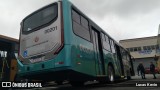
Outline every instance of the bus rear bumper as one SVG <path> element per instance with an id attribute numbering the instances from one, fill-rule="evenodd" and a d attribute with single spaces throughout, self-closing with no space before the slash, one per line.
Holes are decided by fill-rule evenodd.
<path id="1" fill-rule="evenodd" d="M 56 68 L 53 70 L 49 70 L 36 72 L 22 73 L 17 74 L 17 78 L 21 78 L 25 79 L 34 80 L 51 81 L 62 81 L 66 80 L 71 81 L 83 81 L 95 78 L 92 76 L 90 76 L 86 74 L 75 71 L 67 67 L 65 68 Z"/>

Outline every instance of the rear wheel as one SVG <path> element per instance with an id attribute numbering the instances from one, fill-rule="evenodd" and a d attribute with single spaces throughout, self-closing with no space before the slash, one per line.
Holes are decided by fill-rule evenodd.
<path id="1" fill-rule="evenodd" d="M 109 82 L 113 83 L 115 80 L 114 70 L 112 66 L 110 64 L 108 67 L 108 76 Z"/>

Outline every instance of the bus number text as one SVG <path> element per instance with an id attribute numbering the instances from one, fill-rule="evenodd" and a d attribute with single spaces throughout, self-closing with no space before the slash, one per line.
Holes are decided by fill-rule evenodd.
<path id="1" fill-rule="evenodd" d="M 45 34 L 49 33 L 53 31 L 57 30 L 57 26 L 50 28 L 44 31 Z"/>

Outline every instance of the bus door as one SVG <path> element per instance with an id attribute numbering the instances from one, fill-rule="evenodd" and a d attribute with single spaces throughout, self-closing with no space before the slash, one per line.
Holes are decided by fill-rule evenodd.
<path id="1" fill-rule="evenodd" d="M 124 67 L 122 59 L 122 56 L 120 51 L 120 47 L 119 46 L 115 44 L 117 56 L 118 61 L 119 59 L 121 70 L 121 75 L 125 76 L 124 75 Z"/>
<path id="2" fill-rule="evenodd" d="M 97 30 L 92 27 L 92 36 L 94 48 L 94 53 L 95 51 L 94 56 L 95 60 L 97 61 L 95 61 L 96 67 L 96 74 L 99 75 L 104 75 L 105 73 L 104 63 L 104 59 L 101 57 L 103 57 L 102 54 L 103 56 L 101 41 L 100 34 Z"/>

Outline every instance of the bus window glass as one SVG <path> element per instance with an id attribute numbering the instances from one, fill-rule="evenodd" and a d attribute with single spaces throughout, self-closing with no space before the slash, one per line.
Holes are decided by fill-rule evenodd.
<path id="1" fill-rule="evenodd" d="M 73 22 L 73 29 L 75 34 L 89 41 L 90 41 L 90 35 L 89 31 L 81 27 L 81 25 L 80 25 L 75 22 Z"/>
<path id="2" fill-rule="evenodd" d="M 72 19 L 79 24 L 80 24 L 80 15 L 78 13 L 73 10 L 72 11 Z"/>
<path id="3" fill-rule="evenodd" d="M 127 59 L 126 54 L 126 52 L 122 49 L 121 48 L 122 59 L 126 60 Z"/>
<path id="4" fill-rule="evenodd" d="M 130 61 L 129 54 L 127 53 L 126 57 L 128 61 Z"/>
<path id="5" fill-rule="evenodd" d="M 107 43 L 110 44 L 108 36 L 105 36 L 106 40 Z"/>
<path id="6" fill-rule="evenodd" d="M 81 21 L 79 22 L 81 23 L 78 23 L 77 22 L 78 19 L 76 19 L 76 22 L 74 18 L 78 16 L 74 16 L 77 15 L 75 10 L 73 10 L 71 11 L 75 13 L 72 13 L 72 18 L 73 22 L 72 20 L 73 24 L 72 22 L 73 26 L 73 30 L 76 35 L 86 40 L 90 41 L 90 33 L 88 29 L 89 28 L 86 28 L 88 25 L 84 27 L 84 26 L 82 26 L 82 24 L 79 24 L 82 23 L 82 21 L 83 21 L 83 25 L 84 25 L 85 23 L 86 25 L 88 21 L 86 19 L 87 22 L 84 21 L 86 20 L 79 20 Z M 79 14 L 79 16 L 80 16 L 80 15 Z"/>
<path id="7" fill-rule="evenodd" d="M 111 47 L 112 53 L 116 53 L 115 52 L 114 42 L 111 40 L 110 39 L 111 43 Z"/>
<path id="8" fill-rule="evenodd" d="M 88 30 L 89 30 L 88 26 L 88 22 L 85 18 L 81 16 L 81 25 Z"/>
<path id="9" fill-rule="evenodd" d="M 103 45 L 104 49 L 109 50 L 107 51 L 111 51 L 109 40 L 108 36 L 106 36 L 105 40 L 106 38 L 105 42 L 103 39 Z"/>
<path id="10" fill-rule="evenodd" d="M 129 48 L 125 48 L 127 49 L 128 52 L 129 50 Z"/>
<path id="11" fill-rule="evenodd" d="M 101 34 L 103 35 L 102 38 L 105 42 L 106 41 L 105 34 Z"/>
<path id="12" fill-rule="evenodd" d="M 23 31 L 30 31 L 36 28 L 48 23 L 54 19 L 55 19 L 58 13 L 58 9 L 57 11 L 58 7 L 57 4 L 53 4 L 53 5 L 47 7 L 39 11 L 34 13 L 25 19 L 24 18 L 23 27 Z"/>

